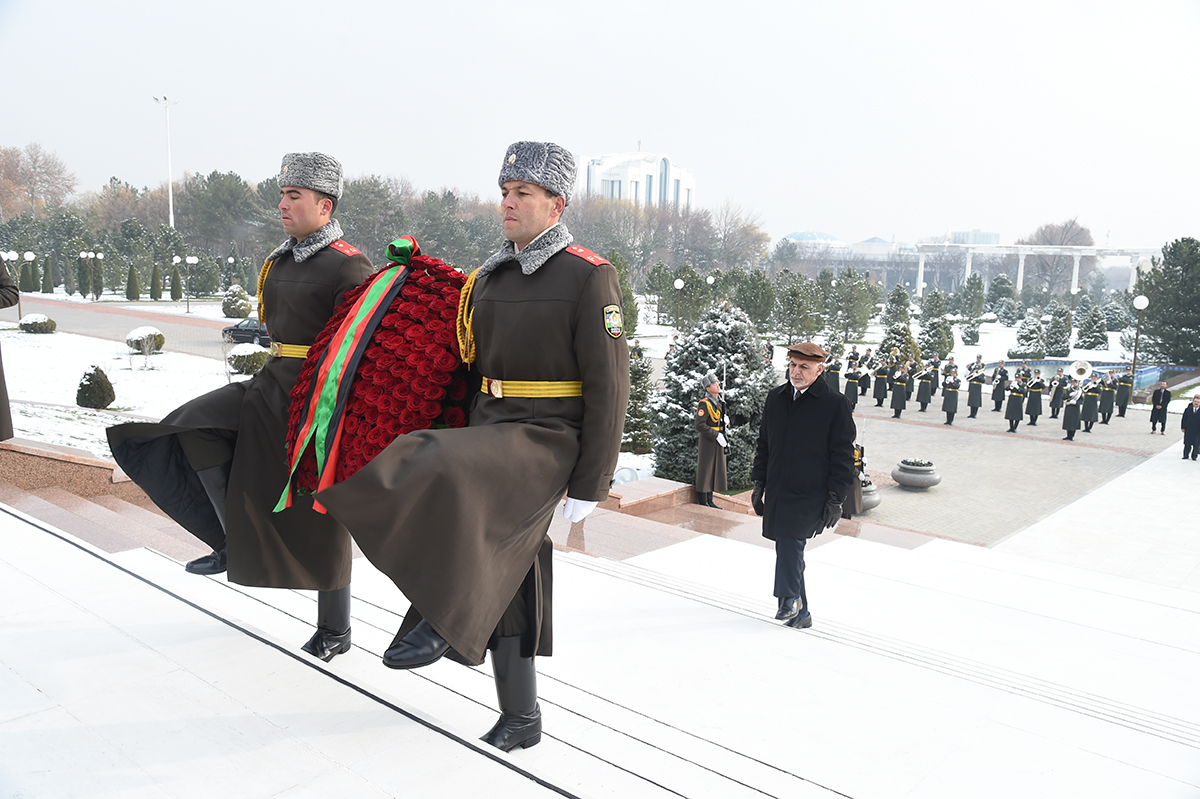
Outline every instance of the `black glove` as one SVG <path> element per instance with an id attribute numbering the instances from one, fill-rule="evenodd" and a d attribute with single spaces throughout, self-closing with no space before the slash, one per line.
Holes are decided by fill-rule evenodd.
<path id="1" fill-rule="evenodd" d="M 826 501 L 822 518 L 824 528 L 831 528 L 836 526 L 842 514 L 842 504 L 835 494 L 830 493 Z"/>
<path id="2" fill-rule="evenodd" d="M 751 497 L 751 504 L 753 509 L 757 515 L 762 516 L 765 510 L 765 505 L 763 501 L 764 486 L 762 482 L 755 481 Z"/>

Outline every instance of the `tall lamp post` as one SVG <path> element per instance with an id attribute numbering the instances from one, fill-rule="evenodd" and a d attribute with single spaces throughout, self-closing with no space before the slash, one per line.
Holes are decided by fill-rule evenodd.
<path id="1" fill-rule="evenodd" d="M 1130 388 L 1130 401 L 1132 402 L 1136 389 L 1138 348 L 1140 337 L 1140 327 L 1142 319 L 1142 313 L 1148 307 L 1149 299 L 1144 295 L 1139 295 L 1133 299 L 1133 304 L 1138 313 L 1138 318 L 1135 336 L 1135 349 L 1134 349 L 1132 370 L 1133 374 L 1133 384 Z"/>
<path id="2" fill-rule="evenodd" d="M 197 264 L 199 260 L 197 256 L 189 256 L 185 259 L 187 266 L 185 277 L 185 286 L 184 288 L 186 313 L 190 313 L 190 272 L 193 266 Z"/>
<path id="3" fill-rule="evenodd" d="M 675 327 L 677 334 L 679 329 L 680 315 L 680 303 L 681 293 L 684 286 L 684 280 L 678 278 L 672 283 L 677 292 L 676 315 L 676 322 Z"/>
<path id="4" fill-rule="evenodd" d="M 229 256 L 226 260 L 228 265 L 227 278 L 227 286 L 232 286 L 232 274 L 233 266 L 235 262 L 235 257 Z"/>
<path id="5" fill-rule="evenodd" d="M 166 114 L 166 128 L 167 148 L 168 170 L 168 192 L 169 226 L 175 228 L 173 209 L 173 194 L 170 138 L 169 115 L 169 110 L 170 106 L 178 103 L 178 100 L 169 100 L 165 95 L 161 97 L 156 96 L 152 98 L 158 103 L 163 106 Z"/>

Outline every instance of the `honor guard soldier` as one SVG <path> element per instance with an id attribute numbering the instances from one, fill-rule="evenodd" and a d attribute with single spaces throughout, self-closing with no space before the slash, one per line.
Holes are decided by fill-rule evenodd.
<path id="1" fill-rule="evenodd" d="M 1026 393 L 1026 387 L 1024 379 L 1018 375 L 1010 389 L 1005 410 L 1005 417 L 1009 422 L 1008 432 L 1015 433 L 1018 425 L 1023 420 L 1023 410 Z"/>
<path id="2" fill-rule="evenodd" d="M 892 371 L 891 367 L 881 358 L 874 372 L 875 380 L 873 392 L 873 396 L 876 400 L 876 407 L 883 407 L 884 403 L 888 397 Z"/>
<path id="3" fill-rule="evenodd" d="M 907 372 L 906 366 L 902 365 L 892 374 L 893 387 L 890 406 L 894 411 L 893 418 L 900 418 L 902 412 L 905 408 L 908 394 L 907 386 L 911 384 L 911 377 Z"/>
<path id="4" fill-rule="evenodd" d="M 1114 411 L 1116 387 L 1117 380 L 1115 371 L 1111 370 L 1100 380 L 1100 388 L 1101 392 L 1099 404 L 1100 423 L 1104 425 L 1108 425 Z"/>
<path id="5" fill-rule="evenodd" d="M 709 373 L 700 381 L 705 394 L 699 401 L 694 422 L 695 429 L 699 432 L 698 458 L 694 485 L 698 498 L 698 504 L 720 509 L 713 501 L 713 491 L 723 492 L 727 490 L 726 455 L 727 442 L 724 434 L 726 427 L 725 402 L 720 398 L 721 387 L 714 373 Z"/>
<path id="6" fill-rule="evenodd" d="M 1038 416 L 1042 415 L 1042 397 L 1046 382 L 1042 379 L 1040 369 L 1035 369 L 1033 373 L 1033 378 L 1028 385 L 1028 393 L 1026 405 L 1026 414 L 1030 417 L 1029 426 L 1036 426 Z"/>
<path id="7" fill-rule="evenodd" d="M 1134 377 L 1132 371 L 1132 367 L 1126 367 L 1125 373 L 1118 378 L 1115 400 L 1119 417 L 1125 417 L 1126 413 L 1126 409 L 1131 399 L 1134 381 Z"/>
<path id="8" fill-rule="evenodd" d="M 1049 386 L 1050 388 L 1050 399 L 1049 403 L 1051 410 L 1050 418 L 1055 419 L 1059 417 L 1059 412 L 1064 403 L 1069 386 L 1068 378 L 1064 374 L 1062 368 L 1058 368 L 1055 377 L 1051 379 Z"/>
<path id="9" fill-rule="evenodd" d="M 859 394 L 859 382 L 863 374 L 856 361 L 848 359 L 847 366 L 847 370 L 844 376 L 844 383 L 843 392 L 851 406 L 852 410 L 856 407 Z"/>
<path id="10" fill-rule="evenodd" d="M 993 371 L 992 380 L 992 391 L 991 398 L 994 404 L 993 412 L 1000 412 L 1005 398 L 1005 391 L 1007 387 L 1009 376 L 1008 370 L 1006 369 L 1004 361 L 1000 361 Z"/>
<path id="11" fill-rule="evenodd" d="M 842 363 L 836 355 L 831 355 L 825 369 L 825 378 L 831 389 L 835 392 L 841 392 L 840 376 L 842 368 Z"/>
<path id="12" fill-rule="evenodd" d="M 914 378 L 918 382 L 917 393 L 917 401 L 920 405 L 919 412 L 926 412 L 929 403 L 932 397 L 932 388 L 934 377 L 937 371 L 932 365 L 927 364 L 918 371 Z"/>
<path id="13" fill-rule="evenodd" d="M 949 371 L 944 380 L 942 386 L 943 398 L 942 409 L 946 414 L 945 425 L 952 425 L 953 419 L 958 409 L 958 395 L 961 382 L 957 374 L 957 368 L 950 364 Z"/>
<path id="14" fill-rule="evenodd" d="M 1084 394 L 1081 405 L 1080 416 L 1084 431 L 1090 433 L 1094 424 L 1099 420 L 1099 402 L 1101 390 L 1099 382 L 1100 374 L 1094 372 L 1091 378 L 1084 387 Z"/>
<path id="15" fill-rule="evenodd" d="M 1071 379 L 1065 393 L 1062 417 L 1062 428 L 1067 434 L 1063 440 L 1072 441 L 1076 432 L 1080 427 L 1080 415 L 1081 409 L 1080 404 L 1083 392 L 1077 381 Z"/>
<path id="16" fill-rule="evenodd" d="M 969 418 L 976 418 L 978 410 L 982 405 L 983 388 L 986 378 L 985 371 L 982 362 L 977 358 L 976 364 L 972 368 L 967 378 L 968 388 L 968 396 L 967 405 L 970 409 Z"/>

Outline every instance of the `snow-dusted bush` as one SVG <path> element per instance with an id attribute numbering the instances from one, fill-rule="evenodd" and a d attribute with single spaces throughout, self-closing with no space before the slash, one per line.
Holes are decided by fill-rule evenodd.
<path id="1" fill-rule="evenodd" d="M 53 333 L 56 329 L 56 324 L 53 320 L 42 314 L 27 314 L 19 320 L 18 324 L 20 329 L 25 332 L 42 334 Z"/>
<path id="2" fill-rule="evenodd" d="M 222 301 L 222 311 L 225 317 L 243 319 L 248 317 L 252 308 L 249 296 L 244 288 L 238 284 L 232 284 L 224 293 Z"/>
<path id="3" fill-rule="evenodd" d="M 99 409 L 107 408 L 115 399 L 115 392 L 112 385 L 104 371 L 97 365 L 93 365 L 83 376 L 78 387 L 76 399 L 77 405 L 88 408 Z"/>
<path id="4" fill-rule="evenodd" d="M 254 375 L 266 364 L 269 357 L 269 350 L 250 343 L 242 343 L 231 348 L 226 358 L 227 363 L 232 371 L 239 374 Z"/>
<path id="5" fill-rule="evenodd" d="M 1045 349 L 1042 339 L 1042 329 L 1037 310 L 1029 310 L 1017 331 L 1017 341 L 1015 347 L 1008 349 L 1007 356 L 1011 359 L 1041 360 L 1045 355 Z"/>
<path id="6" fill-rule="evenodd" d="M 143 326 L 130 331 L 125 338 L 125 342 L 131 351 L 145 354 L 161 351 L 165 341 L 165 335 L 155 327 Z"/>

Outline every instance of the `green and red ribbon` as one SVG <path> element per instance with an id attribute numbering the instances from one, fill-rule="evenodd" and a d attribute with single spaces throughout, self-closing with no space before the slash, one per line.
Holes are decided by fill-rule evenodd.
<path id="1" fill-rule="evenodd" d="M 376 277 L 366 291 L 359 296 L 319 358 L 305 404 L 305 411 L 291 456 L 288 481 L 273 512 L 279 512 L 292 505 L 294 473 L 311 441 L 316 458 L 319 491 L 334 485 L 343 426 L 344 410 L 359 362 L 375 330 L 413 270 L 409 260 L 421 251 L 413 236 L 403 236 L 387 246 L 387 258 L 392 264 Z M 314 500 L 313 509 L 323 514 L 326 510 Z"/>

